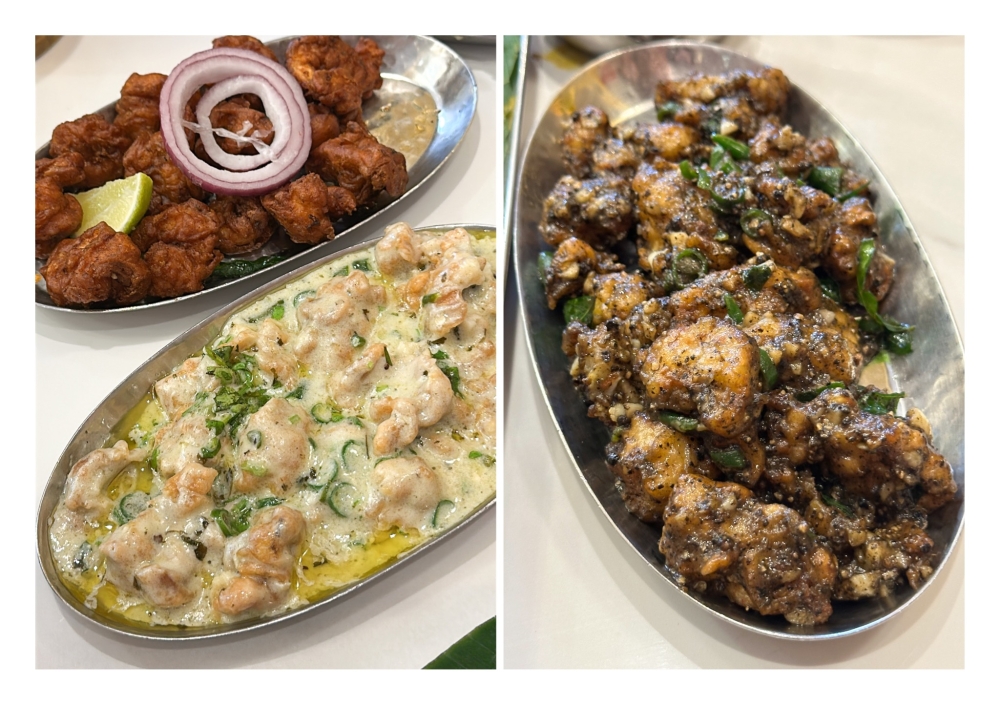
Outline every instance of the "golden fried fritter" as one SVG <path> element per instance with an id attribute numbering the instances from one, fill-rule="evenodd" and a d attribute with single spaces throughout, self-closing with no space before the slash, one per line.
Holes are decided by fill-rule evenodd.
<path id="1" fill-rule="evenodd" d="M 222 259 L 222 253 L 214 247 L 213 238 L 187 244 L 159 241 L 153 243 L 144 256 L 152 277 L 150 295 L 165 298 L 175 297 L 202 290 L 205 281 Z"/>
<path id="2" fill-rule="evenodd" d="M 331 182 L 351 192 L 359 206 L 373 199 L 382 189 L 394 198 L 404 194 L 408 180 L 404 155 L 382 144 L 360 123 L 348 122 L 339 136 L 323 143 L 313 150 L 306 168 L 319 174 L 326 181 Z"/>
<path id="3" fill-rule="evenodd" d="M 210 209 L 217 215 L 221 224 L 217 234 L 217 248 L 227 255 L 250 252 L 263 246 L 273 235 L 276 225 L 257 197 L 250 198 L 235 196 L 220 196 L 208 204 Z"/>
<path id="4" fill-rule="evenodd" d="M 45 280 L 48 293 L 58 306 L 84 306 L 106 303 L 126 305 L 138 302 L 148 294 L 151 283 L 151 274 L 138 249 L 127 235 L 115 231 L 102 222 L 81 234 L 78 238 L 64 240 L 57 245 L 41 273 Z"/>
<path id="5" fill-rule="evenodd" d="M 130 138 L 120 129 L 110 123 L 102 116 L 95 114 L 90 114 L 69 122 L 60 123 L 53 131 L 49 152 L 52 157 L 58 157 L 69 152 L 77 152 L 83 156 L 85 178 L 79 186 L 84 189 L 94 188 L 112 180 L 122 178 L 124 173 L 122 159 L 131 142 Z"/>
<path id="6" fill-rule="evenodd" d="M 213 40 L 212 44 L 213 48 L 220 48 L 225 47 L 243 49 L 253 51 L 270 60 L 277 62 L 277 58 L 273 51 L 260 40 L 252 36 L 244 35 L 227 35 Z"/>
<path id="7" fill-rule="evenodd" d="M 195 244 L 204 241 L 211 241 L 212 249 L 216 248 L 216 237 L 221 224 L 218 217 L 207 205 L 193 198 L 183 203 L 170 205 L 159 214 L 145 216 L 131 234 L 132 239 L 144 254 L 156 242 L 163 242 L 181 245 Z"/>
<path id="8" fill-rule="evenodd" d="M 308 102 L 308 107 L 310 115 L 311 133 L 312 140 L 310 149 L 313 150 L 326 141 L 337 137 L 340 133 L 340 122 L 328 107 L 314 102 Z"/>
<path id="9" fill-rule="evenodd" d="M 67 152 L 56 158 L 44 158 L 36 160 L 35 173 L 36 180 L 43 178 L 50 178 L 62 189 L 78 185 L 84 181 L 86 177 L 84 170 L 85 161 L 82 155 L 76 152 Z"/>
<path id="10" fill-rule="evenodd" d="M 304 36 L 292 41 L 286 51 L 286 67 L 302 86 L 307 97 L 331 108 L 339 116 L 348 116 L 360 110 L 362 101 L 372 95 L 373 91 L 381 86 L 382 80 L 379 72 L 384 53 L 373 40 L 361 38 L 353 48 L 337 36 Z"/>
<path id="11" fill-rule="evenodd" d="M 127 80 L 121 90 L 121 97 L 116 104 L 116 114 L 113 124 L 133 141 L 142 134 L 158 132 L 160 128 L 159 97 L 167 76 L 159 73 L 141 75 L 134 72 Z"/>
<path id="12" fill-rule="evenodd" d="M 135 140 L 124 155 L 123 162 L 125 176 L 130 176 L 140 172 L 146 173 L 153 180 L 153 192 L 146 215 L 156 215 L 172 205 L 182 203 L 190 199 L 204 200 L 209 195 L 203 189 L 192 182 L 185 175 L 172 161 L 166 151 L 160 131 L 152 133 L 142 133 Z"/>
<path id="13" fill-rule="evenodd" d="M 64 194 L 54 178 L 44 177 L 35 181 L 35 198 L 36 258 L 43 258 L 48 256 L 59 241 L 75 232 L 81 223 L 83 214 L 81 205 L 73 196 Z"/>
<path id="14" fill-rule="evenodd" d="M 310 173 L 261 198 L 262 205 L 287 232 L 292 241 L 302 243 L 315 244 L 334 237 L 334 230 L 328 212 L 328 193 L 327 186 L 319 175 Z"/>

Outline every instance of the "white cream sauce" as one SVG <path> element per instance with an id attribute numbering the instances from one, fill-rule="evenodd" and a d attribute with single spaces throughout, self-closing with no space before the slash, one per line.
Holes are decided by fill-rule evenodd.
<path id="1" fill-rule="evenodd" d="M 80 459 L 66 487 L 93 487 L 86 511 L 66 505 L 66 491 L 51 520 L 51 548 L 65 584 L 98 611 L 146 623 L 203 626 L 281 612 L 321 598 L 375 571 L 399 555 L 462 520 L 495 495 L 496 287 L 494 268 L 496 240 L 491 233 L 415 232 L 401 223 L 387 228 L 421 257 L 407 264 L 381 273 L 375 247 L 344 257 L 286 286 L 231 317 L 215 342 L 155 385 L 152 394 L 127 416 L 107 445 L 126 441 L 132 462 L 101 468 L 102 450 Z M 432 340 L 436 283 L 425 275 L 447 266 L 482 271 L 460 293 L 465 305 L 456 325 Z M 305 524 L 304 540 L 294 543 L 281 521 L 266 525 L 278 504 L 299 513 Z M 235 614 L 220 613 L 220 592 L 238 579 L 254 590 L 239 592 L 248 608 Z M 292 541 L 283 554 L 251 553 L 256 539 L 261 547 Z M 122 499 L 137 491 L 151 497 L 145 510 Z M 85 471 L 87 483 L 73 479 Z M 95 519 L 93 506 L 105 508 Z"/>

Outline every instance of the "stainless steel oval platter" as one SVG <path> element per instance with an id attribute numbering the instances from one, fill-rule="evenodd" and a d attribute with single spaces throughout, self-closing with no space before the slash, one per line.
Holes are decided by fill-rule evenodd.
<path id="1" fill-rule="evenodd" d="M 155 382 L 201 349 L 218 335 L 224 324 L 233 314 L 282 287 L 339 258 L 370 247 L 383 235 L 379 231 L 354 246 L 331 254 L 285 275 L 230 304 L 172 341 L 131 374 L 101 402 L 81 425 L 62 453 L 46 484 L 38 510 L 36 528 L 37 555 L 41 569 L 51 588 L 69 608 L 96 624 L 121 634 L 157 640 L 199 639 L 247 631 L 301 616 L 349 595 L 415 558 L 464 528 L 495 504 L 495 494 L 459 522 L 384 565 L 371 574 L 317 601 L 278 615 L 247 620 L 230 624 L 201 628 L 145 625 L 88 608 L 62 583 L 51 554 L 49 538 L 49 521 L 61 495 L 68 473 L 76 460 L 107 443 L 115 427 L 143 398 Z M 444 232 L 456 227 L 495 233 L 494 226 L 465 224 L 417 228 L 417 232 Z"/>
<path id="2" fill-rule="evenodd" d="M 375 36 L 385 54 L 382 70 L 383 85 L 363 106 L 364 119 L 370 131 L 384 144 L 402 153 L 406 158 L 409 179 L 406 191 L 395 200 L 383 192 L 370 204 L 334 224 L 338 238 L 315 246 L 292 243 L 280 230 L 261 250 L 239 256 L 240 259 L 256 259 L 263 256 L 281 254 L 289 261 L 305 261 L 339 249 L 340 237 L 359 228 L 379 213 L 407 198 L 426 182 L 454 152 L 466 134 L 476 110 L 477 88 L 471 70 L 454 50 L 439 41 L 423 36 Z M 55 306 L 44 287 L 44 280 L 36 276 L 35 304 L 53 310 L 87 314 L 102 314 L 164 306 L 253 278 L 260 283 L 273 275 L 274 269 L 269 268 L 235 280 L 209 280 L 202 291 L 170 299 L 143 302 L 118 308 L 77 309 Z M 267 43 L 282 62 L 291 37 Z M 115 102 L 95 111 L 111 120 L 115 114 Z M 47 142 L 36 153 L 36 159 L 48 156 Z M 349 43 L 354 44 L 359 37 L 342 36 Z M 36 273 L 43 262 L 36 260 Z M 173 67 L 162 67 L 167 73 Z"/>
<path id="3" fill-rule="evenodd" d="M 822 640 L 853 634 L 880 624 L 910 605 L 928 586 L 915 591 L 907 586 L 888 598 L 836 603 L 829 623 L 814 627 L 795 627 L 780 617 L 764 617 L 723 599 L 683 591 L 668 574 L 657 546 L 660 531 L 629 514 L 616 490 L 614 479 L 603 458 L 610 434 L 601 423 L 587 417 L 585 404 L 569 378 L 567 358 L 560 347 L 564 325 L 561 314 L 548 310 L 536 266 L 539 252 L 547 248 L 538 231 L 543 201 L 563 172 L 559 143 L 565 119 L 576 110 L 592 104 L 606 111 L 612 124 L 655 120 L 653 97 L 656 84 L 662 80 L 699 73 L 714 74 L 736 69 L 760 69 L 761 63 L 720 47 L 693 43 L 663 42 L 612 53 L 587 65 L 557 96 L 535 129 L 522 163 L 514 217 L 515 265 L 526 334 L 539 383 L 557 428 L 583 482 L 621 536 L 671 588 L 681 591 L 694 604 L 735 625 L 760 634 L 802 641 Z M 897 264 L 896 283 L 882 310 L 917 327 L 918 351 L 907 357 L 893 357 L 886 370 L 891 390 L 906 390 L 908 404 L 923 410 L 932 425 L 936 447 L 951 463 L 959 490 L 955 501 L 930 516 L 929 533 L 942 552 L 941 565 L 948 560 L 964 522 L 964 354 L 961 340 L 940 285 L 912 226 L 887 182 L 858 142 L 825 108 L 798 88 L 791 87 L 787 121 L 806 137 L 829 136 L 853 169 L 869 178 L 883 243 Z"/>

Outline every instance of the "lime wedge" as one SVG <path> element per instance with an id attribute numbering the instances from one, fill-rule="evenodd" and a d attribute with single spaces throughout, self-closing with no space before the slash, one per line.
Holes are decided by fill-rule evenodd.
<path id="1" fill-rule="evenodd" d="M 152 179 L 146 174 L 141 172 L 126 178 L 109 182 L 97 188 L 73 195 L 81 203 L 83 214 L 81 224 L 74 234 L 74 238 L 102 221 L 117 232 L 128 233 L 136 226 L 145 213 L 150 203 L 153 186 Z"/>

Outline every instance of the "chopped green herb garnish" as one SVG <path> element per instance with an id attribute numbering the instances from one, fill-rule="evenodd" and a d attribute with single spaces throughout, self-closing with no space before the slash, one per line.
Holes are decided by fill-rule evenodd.
<path id="1" fill-rule="evenodd" d="M 741 469 L 747 466 L 747 461 L 742 451 L 739 446 L 731 446 L 724 449 L 709 449 L 709 456 L 715 464 L 723 468 L 730 469 Z"/>
<path id="2" fill-rule="evenodd" d="M 843 172 L 843 168 L 839 167 L 831 167 L 817 166 L 810 171 L 807 177 L 808 184 L 813 187 L 823 191 L 829 195 L 835 197 L 840 191 L 840 183 Z"/>
<path id="3" fill-rule="evenodd" d="M 370 264 L 368 259 L 362 259 L 352 263 L 352 267 L 356 270 L 367 272 L 371 272 Z"/>
<path id="4" fill-rule="evenodd" d="M 435 302 L 439 296 L 439 294 L 435 292 L 430 294 L 424 295 L 421 300 L 421 305 L 427 305 Z"/>
<path id="5" fill-rule="evenodd" d="M 366 342 L 365 338 L 362 337 L 355 332 L 352 332 L 351 341 L 351 345 L 355 348 L 359 348 L 364 346 Z"/>
<path id="6" fill-rule="evenodd" d="M 595 297 L 586 295 L 568 299 L 563 306 L 563 311 L 564 319 L 567 324 L 577 321 L 587 326 L 592 326 Z"/>
<path id="7" fill-rule="evenodd" d="M 861 409 L 871 414 L 878 415 L 895 414 L 899 400 L 906 396 L 905 392 L 892 393 L 873 390 L 862 395 L 858 402 Z"/>
<path id="8" fill-rule="evenodd" d="M 729 318 L 736 324 L 741 324 L 744 319 L 744 315 L 739 305 L 731 295 L 725 293 L 724 300 Z"/>
<path id="9" fill-rule="evenodd" d="M 752 266 L 744 270 L 741 276 L 746 287 L 754 291 L 761 291 L 772 274 L 771 268 L 765 264 L 761 264 Z"/>
<path id="10" fill-rule="evenodd" d="M 778 378 L 778 372 L 768 352 L 763 348 L 759 348 L 759 352 L 760 366 L 764 382 L 764 386 L 765 390 L 771 390 L 777 382 Z"/>
<path id="11" fill-rule="evenodd" d="M 796 399 L 801 402 L 808 402 L 818 397 L 823 392 L 829 389 L 845 389 L 845 384 L 839 381 L 835 381 L 812 390 L 801 392 L 796 395 Z"/>

